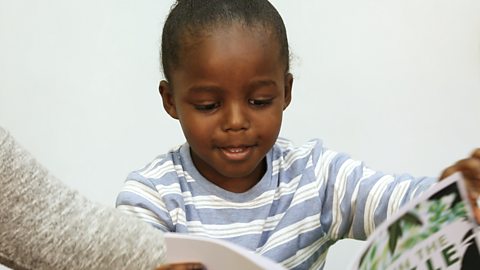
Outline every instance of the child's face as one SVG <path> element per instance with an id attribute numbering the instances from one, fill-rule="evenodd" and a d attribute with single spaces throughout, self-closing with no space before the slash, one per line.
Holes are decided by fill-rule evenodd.
<path id="1" fill-rule="evenodd" d="M 280 131 L 283 110 L 289 105 L 293 79 L 291 73 L 285 73 L 285 64 L 281 61 L 279 44 L 275 38 L 261 27 L 249 28 L 236 24 L 221 29 L 211 30 L 200 38 L 188 40 L 180 53 L 180 64 L 171 72 L 171 83 L 162 81 L 160 87 L 165 109 L 172 117 L 179 119 L 185 136 L 191 148 L 191 155 L 196 167 L 208 180 L 225 189 L 235 192 L 246 191 L 258 182 L 265 172 L 265 156 L 275 142 Z"/>

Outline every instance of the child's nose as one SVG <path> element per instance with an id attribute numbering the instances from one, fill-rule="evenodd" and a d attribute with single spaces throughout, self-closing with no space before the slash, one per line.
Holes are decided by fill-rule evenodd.
<path id="1" fill-rule="evenodd" d="M 240 104 L 234 103 L 228 105 L 225 109 L 224 121 L 223 126 L 223 130 L 228 131 L 240 131 L 248 129 L 250 126 L 250 122 L 245 107 Z"/>

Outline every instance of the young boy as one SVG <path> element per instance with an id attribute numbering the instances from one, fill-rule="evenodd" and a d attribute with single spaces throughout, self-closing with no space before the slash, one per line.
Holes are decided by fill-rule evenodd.
<path id="1" fill-rule="evenodd" d="M 172 117 L 179 120 L 187 142 L 158 157 L 144 168 L 129 175 L 124 189 L 118 196 L 117 207 L 142 219 L 163 231 L 193 234 L 228 240 L 262 254 L 292 269 L 322 269 L 329 246 L 341 238 L 350 237 L 363 240 L 389 215 L 406 202 L 437 181 L 433 178 L 414 178 L 408 175 L 387 175 L 373 170 L 345 155 L 326 149 L 318 139 L 295 148 L 287 139 L 278 138 L 283 112 L 290 103 L 293 78 L 289 70 L 289 53 L 285 27 L 279 14 L 267 0 L 221 0 L 199 1 L 178 1 L 166 20 L 162 37 L 162 62 L 166 79 L 160 83 L 160 92 L 166 112 Z M 480 181 L 480 150 L 472 157 L 451 167 L 445 174 L 460 170 Z"/>

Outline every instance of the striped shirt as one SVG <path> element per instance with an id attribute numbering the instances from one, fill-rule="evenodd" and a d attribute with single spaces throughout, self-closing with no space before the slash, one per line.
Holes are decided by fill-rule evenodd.
<path id="1" fill-rule="evenodd" d="M 118 208 L 143 220 L 164 231 L 192 234 L 231 241 L 272 259 L 291 269 L 323 269 L 328 248 L 338 240 L 344 238 L 364 239 L 374 230 L 376 226 L 406 202 L 423 191 L 437 180 L 430 178 L 414 178 L 408 175 L 387 175 L 368 168 L 361 162 L 352 159 L 345 155 L 324 148 L 321 141 L 313 140 L 299 147 L 294 147 L 290 141 L 280 138 L 266 155 L 267 171 L 260 181 L 249 190 L 243 193 L 233 193 L 216 186 L 203 177 L 194 166 L 191 158 L 188 144 L 182 145 L 155 159 L 141 170 L 130 173 L 116 203 Z"/>

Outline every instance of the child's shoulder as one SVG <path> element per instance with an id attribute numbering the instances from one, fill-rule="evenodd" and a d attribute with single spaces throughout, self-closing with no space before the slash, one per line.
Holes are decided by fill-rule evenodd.
<path id="1" fill-rule="evenodd" d="M 165 153 L 163 153 L 157 156 L 140 169 L 135 170 L 130 173 L 128 178 L 134 180 L 141 180 L 143 181 L 147 179 L 161 179 L 168 175 L 172 173 L 176 173 L 177 169 L 177 165 L 179 165 L 181 158 L 183 145 L 178 145 L 173 147 Z"/>
<path id="2" fill-rule="evenodd" d="M 292 140 L 282 137 L 278 137 L 274 146 L 274 148 L 279 149 L 276 151 L 280 151 L 285 154 L 296 152 L 299 152 L 312 151 L 316 149 L 323 149 L 323 144 L 322 140 L 318 139 L 312 139 L 302 144 L 295 144 Z"/>
<path id="3" fill-rule="evenodd" d="M 299 166 L 309 167 L 312 163 L 316 163 L 320 161 L 320 157 L 329 152 L 331 152 L 324 147 L 322 140 L 318 139 L 312 139 L 302 144 L 297 145 L 292 141 L 283 137 L 279 137 L 274 145 L 273 150 L 272 162 L 282 164 L 281 166 L 291 167 L 289 166 L 295 163 Z"/>

